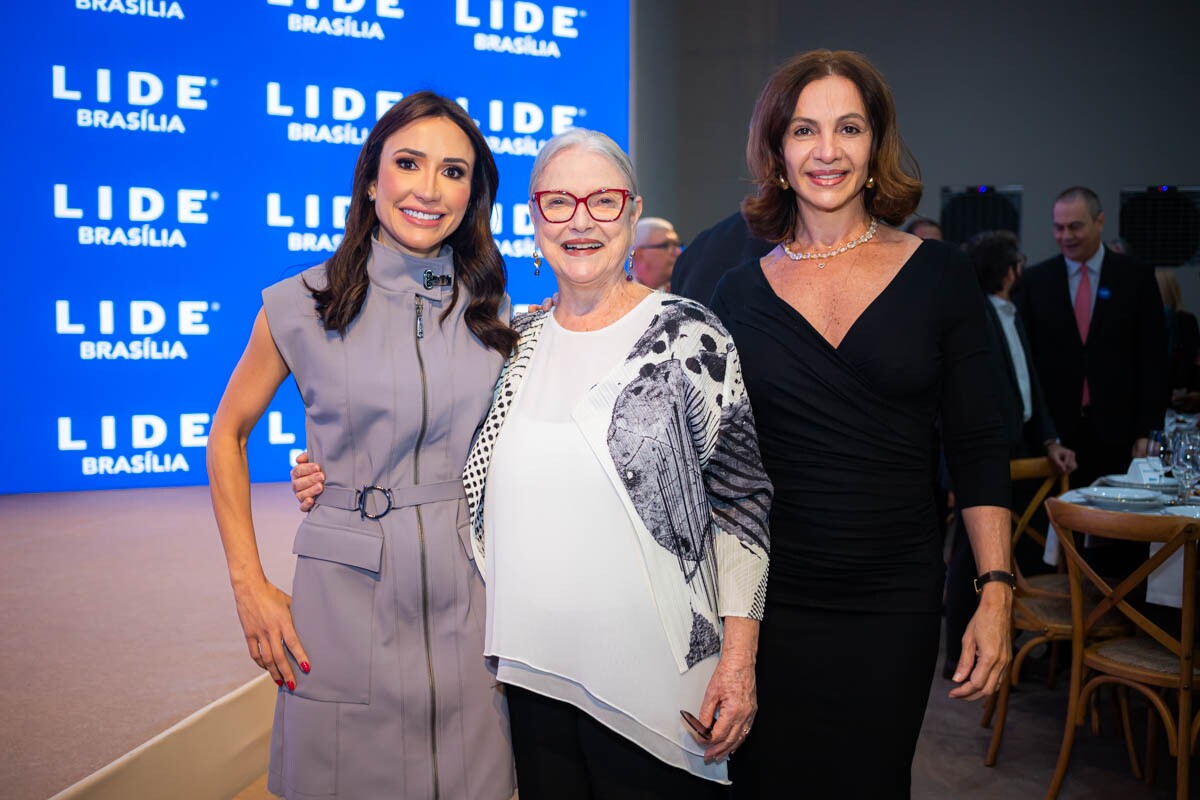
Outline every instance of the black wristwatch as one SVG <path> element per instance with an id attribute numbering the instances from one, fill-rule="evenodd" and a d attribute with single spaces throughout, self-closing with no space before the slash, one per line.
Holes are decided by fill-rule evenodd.
<path id="1" fill-rule="evenodd" d="M 976 594 L 980 594 L 984 585 L 990 582 L 997 581 L 1004 583 L 1015 590 L 1016 586 L 1015 573 L 997 570 L 984 573 L 973 580 Z"/>

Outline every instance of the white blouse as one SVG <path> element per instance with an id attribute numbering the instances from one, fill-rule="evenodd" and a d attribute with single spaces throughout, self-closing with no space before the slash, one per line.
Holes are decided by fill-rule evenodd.
<path id="1" fill-rule="evenodd" d="M 622 363 L 659 306 L 645 300 L 616 322 L 602 330 L 582 333 L 565 330 L 550 315 L 521 391 L 495 444 L 487 480 L 483 527 L 488 530 L 486 655 L 499 657 L 498 679 L 575 706 L 661 760 L 706 779 L 728 783 L 726 764 L 704 764 L 703 749 L 690 735 L 678 712 L 683 708 L 696 715 L 719 656 L 711 656 L 681 674 L 658 613 L 638 537 L 625 507 L 570 413 L 591 388 Z"/>

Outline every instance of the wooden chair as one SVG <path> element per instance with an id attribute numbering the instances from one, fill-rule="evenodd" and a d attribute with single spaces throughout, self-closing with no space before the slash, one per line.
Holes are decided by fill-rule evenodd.
<path id="1" fill-rule="evenodd" d="M 1048 457 L 1033 458 L 1014 459 L 1010 461 L 1010 479 L 1013 484 L 1035 481 L 1040 481 L 1034 495 L 1021 513 L 1012 510 L 1013 530 L 1011 540 L 1012 563 L 1018 586 L 1026 595 L 1053 597 L 1068 601 L 1070 596 L 1068 580 L 1065 571 L 1032 576 L 1024 576 L 1016 559 L 1016 551 L 1021 539 L 1027 537 L 1044 549 L 1046 545 L 1046 535 L 1032 526 L 1032 520 L 1047 498 L 1068 492 L 1068 476 L 1057 471 Z"/>
<path id="2" fill-rule="evenodd" d="M 1023 537 L 1028 536 L 1045 548 L 1045 534 L 1031 527 L 1030 522 L 1038 509 L 1057 485 L 1060 493 L 1067 490 L 1067 477 L 1059 475 L 1048 458 L 1013 459 L 1010 463 L 1010 475 L 1013 482 L 1036 480 L 1042 481 L 1022 514 L 1012 513 L 1014 527 L 1011 542 L 1012 563 L 1017 582 L 1013 600 L 1012 623 L 1013 631 L 1027 631 L 1034 634 L 1015 654 L 1011 666 L 998 694 L 990 696 L 985 703 L 981 726 L 986 727 L 995 720 L 991 738 L 985 759 L 985 766 L 994 766 L 1004 733 L 1011 690 L 1017 686 L 1022 665 L 1030 652 L 1040 644 L 1050 644 L 1052 654 L 1048 684 L 1052 687 L 1056 664 L 1055 654 L 1058 643 L 1071 641 L 1072 634 L 1069 581 L 1066 573 L 1025 577 L 1021 572 L 1016 559 L 1016 548 Z M 1125 627 L 1118 616 L 1109 616 L 1102 625 L 1097 626 L 1096 636 L 1112 636 L 1124 633 Z"/>
<path id="3" fill-rule="evenodd" d="M 1187 518 L 1112 512 L 1051 500 L 1046 505 L 1068 563 L 1073 626 L 1070 695 L 1063 740 L 1047 800 L 1057 798 L 1068 766 L 1077 727 L 1081 725 L 1088 700 L 1099 686 L 1111 684 L 1137 691 L 1147 698 L 1163 724 L 1171 753 L 1176 757 L 1176 796 L 1181 800 L 1188 797 L 1189 763 L 1200 728 L 1200 715 L 1193 716 L 1192 683 L 1200 674 L 1195 665 L 1196 569 L 1200 522 Z M 1173 636 L 1145 616 L 1129 602 L 1130 592 L 1146 582 L 1148 575 L 1174 553 L 1183 549 L 1182 613 L 1179 636 Z M 1075 536 L 1086 533 L 1094 537 L 1164 545 L 1144 562 L 1131 575 L 1113 587 L 1083 559 Z M 1088 641 L 1102 618 L 1115 611 L 1133 623 L 1133 633 L 1101 641 Z M 1089 609 L 1083 591 L 1086 582 L 1101 593 L 1101 601 Z M 1163 696 L 1177 695 L 1176 714 L 1172 714 Z M 1132 742 L 1126 737 L 1133 762 Z M 1085 669 L 1091 673 L 1084 683 Z"/>

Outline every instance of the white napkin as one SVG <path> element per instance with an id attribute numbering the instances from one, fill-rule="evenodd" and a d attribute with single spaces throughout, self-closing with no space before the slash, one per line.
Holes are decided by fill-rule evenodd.
<path id="1" fill-rule="evenodd" d="M 1149 485 L 1162 484 L 1164 477 L 1164 469 L 1160 459 L 1152 457 L 1134 458 L 1127 471 L 1126 476 L 1130 481 Z"/>
<path id="2" fill-rule="evenodd" d="M 1182 609 L 1183 563 L 1183 548 L 1174 553 L 1161 565 L 1148 576 L 1146 587 L 1146 600 L 1151 603 Z M 1151 543 L 1150 554 L 1156 553 L 1164 546 L 1160 543 Z"/>
<path id="3" fill-rule="evenodd" d="M 1043 562 L 1051 566 L 1057 567 L 1059 559 L 1059 547 L 1056 532 L 1052 524 L 1047 523 L 1046 542 L 1043 555 Z"/>

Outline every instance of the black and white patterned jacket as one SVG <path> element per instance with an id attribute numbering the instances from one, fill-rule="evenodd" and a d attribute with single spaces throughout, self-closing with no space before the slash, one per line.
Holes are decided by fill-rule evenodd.
<path id="1" fill-rule="evenodd" d="M 696 302 L 662 293 L 647 301 L 661 306 L 623 363 L 591 389 L 571 414 L 615 487 L 638 534 L 662 622 L 681 672 L 720 650 L 724 616 L 762 619 L 766 588 L 769 552 L 768 524 L 772 487 L 762 465 L 753 420 L 734 343 L 714 314 Z M 484 492 L 493 446 L 518 395 L 546 318 L 540 310 L 513 319 L 520 340 L 497 380 L 492 406 L 474 440 L 463 475 L 470 515 L 471 543 L 481 574 L 488 545 L 483 524 Z"/>

